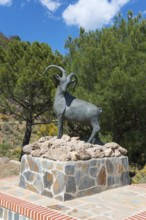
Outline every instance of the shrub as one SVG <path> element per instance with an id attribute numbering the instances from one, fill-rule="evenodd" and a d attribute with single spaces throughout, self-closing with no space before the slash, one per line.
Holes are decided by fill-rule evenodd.
<path id="1" fill-rule="evenodd" d="M 8 121 L 8 116 L 4 114 L 0 113 L 0 120 L 3 121 Z"/>
<path id="2" fill-rule="evenodd" d="M 44 136 L 52 136 L 57 135 L 57 128 L 55 124 L 53 123 L 49 123 L 51 124 L 43 125 L 40 126 L 38 131 L 37 134 L 39 137 Z"/>
<path id="3" fill-rule="evenodd" d="M 132 183 L 137 184 L 142 183 L 146 183 L 146 164 L 141 170 L 138 170 L 137 169 L 136 174 L 132 179 Z"/>
<path id="4" fill-rule="evenodd" d="M 5 134 L 13 134 L 13 129 L 9 123 L 8 122 L 4 122 L 1 126 L 1 131 Z"/>
<path id="5" fill-rule="evenodd" d="M 6 142 L 4 140 L 2 144 L 0 144 L 0 156 L 4 156 L 9 157 L 11 156 L 11 151 L 9 149 L 9 144 Z"/>
<path id="6" fill-rule="evenodd" d="M 13 159 L 19 159 L 20 157 L 21 151 L 21 147 L 15 147 L 17 148 L 13 149 L 12 156 Z"/>

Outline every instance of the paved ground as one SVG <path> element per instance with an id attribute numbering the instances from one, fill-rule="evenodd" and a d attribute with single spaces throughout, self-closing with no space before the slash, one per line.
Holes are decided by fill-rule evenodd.
<path id="1" fill-rule="evenodd" d="M 35 204 L 53 209 L 65 214 L 75 217 L 78 219 L 91 220 L 132 220 L 142 220 L 146 219 L 146 184 L 140 185 L 135 185 L 127 186 L 106 191 L 101 193 L 86 197 L 79 198 L 74 200 L 63 202 L 53 199 L 42 196 L 27 190 L 22 189 L 18 187 L 18 183 L 19 179 L 18 177 L 10 177 L 12 178 L 0 179 L 0 192 L 4 193 L 9 195 Z"/>

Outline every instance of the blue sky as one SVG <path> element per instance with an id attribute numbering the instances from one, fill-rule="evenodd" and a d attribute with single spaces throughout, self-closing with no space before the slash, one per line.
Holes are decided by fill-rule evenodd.
<path id="1" fill-rule="evenodd" d="M 146 19 L 146 0 L 0 0 L 0 31 L 7 36 L 12 36 L 17 35 L 24 41 L 29 41 L 31 42 L 36 41 L 48 43 L 51 47 L 53 51 L 57 50 L 65 55 L 66 52 L 64 48 L 65 40 L 67 40 L 68 36 L 77 37 L 79 32 L 79 27 L 82 26 L 87 31 L 98 29 L 112 24 L 113 19 L 115 15 L 120 11 L 125 18 L 128 10 L 132 10 L 136 16 L 140 11 Z"/>

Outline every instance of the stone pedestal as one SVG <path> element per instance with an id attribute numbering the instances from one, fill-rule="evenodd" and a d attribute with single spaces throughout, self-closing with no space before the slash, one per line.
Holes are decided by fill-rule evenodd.
<path id="1" fill-rule="evenodd" d="M 26 189 L 31 190 L 42 195 L 63 201 L 64 201 L 101 192 L 108 189 L 119 187 L 129 184 L 129 168 L 128 159 L 126 156 L 105 158 L 99 159 L 93 159 L 85 161 L 72 161 L 66 162 L 54 161 L 46 159 L 33 157 L 29 155 L 24 155 L 21 162 L 21 166 L 20 181 L 19 186 Z"/>

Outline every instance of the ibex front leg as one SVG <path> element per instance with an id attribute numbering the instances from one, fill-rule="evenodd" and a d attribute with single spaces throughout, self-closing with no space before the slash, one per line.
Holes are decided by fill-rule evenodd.
<path id="1" fill-rule="evenodd" d="M 63 133 L 63 119 L 64 118 L 60 117 L 58 119 L 58 137 L 56 138 L 60 139 L 62 137 Z"/>

